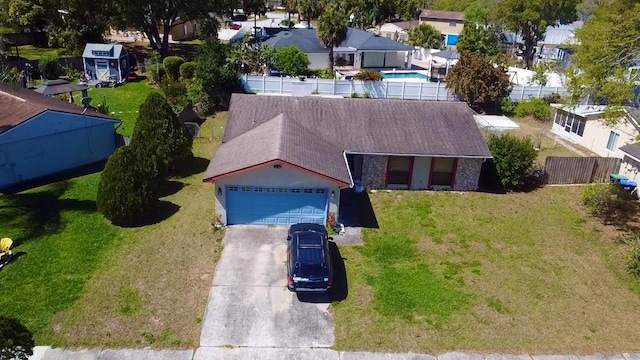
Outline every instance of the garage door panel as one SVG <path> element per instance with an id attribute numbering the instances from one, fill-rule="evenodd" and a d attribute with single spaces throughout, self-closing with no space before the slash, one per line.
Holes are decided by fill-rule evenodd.
<path id="1" fill-rule="evenodd" d="M 281 188 L 254 186 L 233 186 L 227 186 L 226 198 L 227 220 L 228 224 L 286 225 L 302 222 L 310 222 L 322 224 L 326 223 L 327 202 L 327 189 L 305 188 Z"/>

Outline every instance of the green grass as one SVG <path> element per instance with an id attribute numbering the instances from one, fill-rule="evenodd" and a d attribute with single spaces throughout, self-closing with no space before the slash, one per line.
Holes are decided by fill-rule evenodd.
<path id="1" fill-rule="evenodd" d="M 16 33 L 14 32 L 16 31 L 9 27 L 0 26 L 0 34 L 7 34 Z"/>
<path id="2" fill-rule="evenodd" d="M 128 347 L 191 348 L 197 346 L 204 312 L 216 261 L 221 249 L 222 232 L 214 231 L 210 224 L 214 217 L 214 191 L 211 185 L 202 183 L 201 177 L 211 155 L 220 142 L 226 121 L 226 113 L 222 113 L 202 124 L 202 137 L 194 141 L 194 159 L 187 174 L 168 183 L 158 211 L 165 218 L 158 223 L 138 228 L 121 228 L 111 225 L 96 211 L 95 196 L 101 174 L 94 174 L 38 188 L 15 195 L 0 195 L 0 236 L 13 238 L 16 259 L 0 271 L 0 315 L 19 318 L 33 333 L 37 344 L 64 347 Z"/>
<path id="3" fill-rule="evenodd" d="M 121 86 L 113 88 L 100 88 L 96 89 L 92 88 L 89 91 L 89 95 L 92 99 L 92 104 L 100 104 L 105 98 L 112 116 L 118 119 L 122 120 L 122 125 L 118 128 L 118 132 L 123 135 L 128 136 L 132 135 L 135 124 L 138 114 L 139 108 L 149 94 L 154 91 L 149 85 L 147 81 L 140 81 L 136 82 L 129 82 Z"/>
<path id="4" fill-rule="evenodd" d="M 619 230 L 602 224 L 587 213 L 580 203 L 581 187 L 562 188 L 552 187 L 525 194 L 445 193 L 393 191 L 370 194 L 380 228 L 363 230 L 364 246 L 339 248 L 345 261 L 349 288 L 347 299 L 332 306 L 336 327 L 336 348 L 343 350 L 361 350 L 438 353 L 453 350 L 510 353 L 593 353 L 606 351 L 638 350 L 640 335 L 640 282 L 626 274 L 625 247 L 618 242 Z"/>
<path id="5" fill-rule="evenodd" d="M 18 47 L 20 57 L 30 60 L 38 61 L 47 58 L 60 58 L 69 57 L 65 53 L 64 49 L 58 48 L 39 47 L 31 45 L 24 45 Z M 15 47 L 11 49 L 11 54 L 16 55 Z"/>

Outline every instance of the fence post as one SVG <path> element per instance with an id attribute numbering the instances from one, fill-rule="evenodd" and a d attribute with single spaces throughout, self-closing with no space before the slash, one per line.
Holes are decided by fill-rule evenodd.
<path id="1" fill-rule="evenodd" d="M 439 101 L 439 96 L 440 84 L 440 80 L 438 80 L 436 90 L 435 100 L 438 101 Z"/>
<path id="2" fill-rule="evenodd" d="M 265 93 L 266 91 L 266 76 L 263 76 L 262 88 L 262 92 Z"/>
<path id="3" fill-rule="evenodd" d="M 405 99 L 405 95 L 406 81 L 403 81 L 402 91 L 401 98 L 403 100 Z"/>
<path id="4" fill-rule="evenodd" d="M 559 93 L 558 90 L 559 92 L 557 85 L 555 88 L 555 93 L 559 94 Z"/>
<path id="5" fill-rule="evenodd" d="M 385 83 L 385 99 L 389 98 L 388 97 L 388 80 L 383 82 Z"/>
<path id="6" fill-rule="evenodd" d="M 319 79 L 320 78 L 316 77 L 316 86 L 315 90 L 318 94 L 319 92 Z"/>
<path id="7" fill-rule="evenodd" d="M 542 85 L 540 84 L 539 86 L 538 93 L 537 97 L 540 98 L 541 96 Z"/>
<path id="8" fill-rule="evenodd" d="M 284 78 L 282 75 L 280 78 L 280 92 L 282 95 L 283 91 L 283 86 Z"/>
<path id="9" fill-rule="evenodd" d="M 354 89 L 354 83 L 352 79 L 350 82 L 350 90 L 351 94 L 354 94 L 355 90 Z"/>
<path id="10" fill-rule="evenodd" d="M 524 98 L 525 86 L 522 86 L 521 97 L 520 95 L 520 100 L 523 100 Z"/>
<path id="11" fill-rule="evenodd" d="M 422 100 L 422 99 L 423 83 L 421 82 L 422 83 L 418 83 L 420 84 L 419 91 L 418 100 Z"/>
<path id="12" fill-rule="evenodd" d="M 332 95 L 336 95 L 336 79 L 334 76 L 333 83 L 333 88 Z"/>

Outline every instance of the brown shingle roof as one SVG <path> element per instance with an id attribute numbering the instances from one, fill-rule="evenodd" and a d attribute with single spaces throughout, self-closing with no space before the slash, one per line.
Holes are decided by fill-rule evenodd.
<path id="1" fill-rule="evenodd" d="M 462 12 L 449 11 L 435 10 L 428 10 L 426 9 L 421 12 L 420 17 L 421 20 L 425 19 L 446 20 L 464 21 L 464 13 Z"/>
<path id="2" fill-rule="evenodd" d="M 285 161 L 348 184 L 349 177 L 342 152 L 378 154 L 430 155 L 442 156 L 490 158 L 491 154 L 475 122 L 473 111 L 464 102 L 445 102 L 351 99 L 312 97 L 263 96 L 246 94 L 233 94 L 223 141 L 205 173 L 206 180 L 278 159 Z"/>
<path id="3" fill-rule="evenodd" d="M 349 184 L 350 178 L 342 151 L 332 143 L 321 138 L 292 119 L 288 119 L 286 115 L 280 114 L 275 117 L 222 144 L 216 152 L 205 173 L 205 179 L 214 179 L 220 176 L 276 160 L 280 160 L 306 169 L 325 176 L 343 183 Z"/>
<path id="4" fill-rule="evenodd" d="M 78 114 L 82 114 L 85 109 L 55 98 L 42 95 L 31 90 L 5 84 L 0 84 L 0 116 L 0 133 L 20 124 L 45 111 L 50 110 Z M 111 117 L 91 110 L 87 110 L 86 115 L 111 119 Z"/>

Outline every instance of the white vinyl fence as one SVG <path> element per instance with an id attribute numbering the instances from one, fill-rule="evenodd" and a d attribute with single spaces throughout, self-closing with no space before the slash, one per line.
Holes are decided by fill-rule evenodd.
<path id="1" fill-rule="evenodd" d="M 354 94 L 361 96 L 368 94 L 373 98 L 390 98 L 412 100 L 456 101 L 456 97 L 446 88 L 446 83 L 439 82 L 387 81 L 367 82 L 356 80 L 336 80 L 316 78 L 309 78 L 301 81 L 297 78 L 243 75 L 241 79 L 246 91 L 254 93 L 296 94 L 300 95 L 306 92 L 310 94 L 330 95 L 350 97 Z M 555 93 L 562 95 L 567 95 L 567 89 L 559 87 L 527 86 L 514 86 L 509 98 L 513 101 L 531 98 L 540 98 Z"/>

